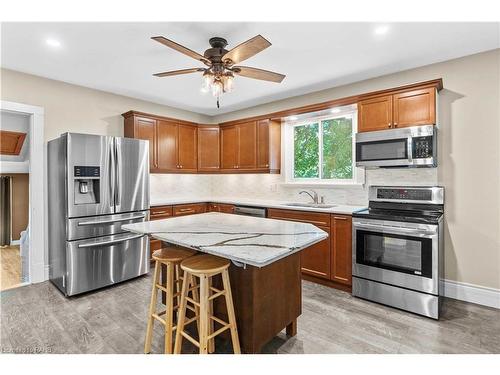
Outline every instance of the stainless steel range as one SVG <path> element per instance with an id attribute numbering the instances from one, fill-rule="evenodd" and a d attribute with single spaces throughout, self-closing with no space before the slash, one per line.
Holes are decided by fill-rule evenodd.
<path id="1" fill-rule="evenodd" d="M 443 277 L 444 264 L 443 253 L 443 227 L 444 187 L 395 187 L 371 186 L 369 190 L 369 209 L 353 214 L 353 265 L 352 269 L 353 279 L 353 295 L 359 297 L 402 309 L 433 318 L 438 320 L 442 293 L 439 280 Z"/>
<path id="2" fill-rule="evenodd" d="M 149 178 L 148 141 L 106 136 L 67 133 L 48 143 L 49 272 L 51 281 L 66 295 L 73 295 L 116 283 L 147 273 L 149 269 L 149 242 L 146 235 L 131 234 L 121 229 L 123 224 L 147 221 L 149 206 Z"/>

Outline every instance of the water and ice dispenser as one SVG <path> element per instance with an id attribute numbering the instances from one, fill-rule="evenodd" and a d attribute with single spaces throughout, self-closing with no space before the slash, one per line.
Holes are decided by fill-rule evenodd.
<path id="1" fill-rule="evenodd" d="M 100 167 L 92 166 L 74 166 L 74 195 L 75 205 L 84 204 L 93 204 L 100 203 Z"/>

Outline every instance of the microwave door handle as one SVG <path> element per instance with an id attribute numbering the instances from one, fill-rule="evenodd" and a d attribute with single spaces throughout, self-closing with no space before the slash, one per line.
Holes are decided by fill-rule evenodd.
<path id="1" fill-rule="evenodd" d="M 411 136 L 410 135 L 407 139 L 407 145 L 408 161 L 409 163 L 413 163 L 413 140 Z"/>
<path id="2" fill-rule="evenodd" d="M 123 242 L 140 238 L 144 236 L 144 234 L 138 234 L 131 236 L 114 240 L 105 241 L 88 243 L 83 243 L 78 245 L 78 248 L 88 248 L 104 246 L 108 246 Z"/>

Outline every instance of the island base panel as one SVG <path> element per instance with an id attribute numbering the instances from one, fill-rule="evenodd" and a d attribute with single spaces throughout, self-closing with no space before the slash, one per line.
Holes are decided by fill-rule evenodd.
<path id="1" fill-rule="evenodd" d="M 243 268 L 231 264 L 229 271 L 241 349 L 245 353 L 259 353 L 262 347 L 285 328 L 288 336 L 294 336 L 297 331 L 297 319 L 301 312 L 301 286 L 300 251 L 262 268 L 250 266 Z M 227 321 L 226 305 L 222 298 L 217 298 L 214 304 L 215 315 Z M 220 286 L 219 278 L 214 278 L 214 285 Z M 222 336 L 229 339 L 229 334 Z"/>

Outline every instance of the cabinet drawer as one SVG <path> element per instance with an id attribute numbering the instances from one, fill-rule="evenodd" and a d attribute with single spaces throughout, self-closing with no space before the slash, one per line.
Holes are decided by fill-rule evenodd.
<path id="1" fill-rule="evenodd" d="M 155 220 L 167 218 L 173 216 L 173 213 L 172 206 L 159 206 L 155 207 L 151 207 L 150 212 L 150 218 L 151 220 Z"/>
<path id="2" fill-rule="evenodd" d="M 226 204 L 213 203 L 209 203 L 208 206 L 208 211 L 211 212 L 231 213 L 234 213 L 234 205 Z"/>
<path id="3" fill-rule="evenodd" d="M 207 211 L 207 207 L 206 203 L 203 203 L 199 204 L 186 204 L 173 206 L 173 216 L 179 216 L 186 215 L 203 213 Z"/>
<path id="4" fill-rule="evenodd" d="M 330 214 L 326 213 L 321 213 L 302 211 L 293 210 L 275 209 L 268 209 L 268 218 L 286 220 L 291 221 L 304 222 L 312 224 L 316 226 L 329 227 L 330 225 Z"/>

